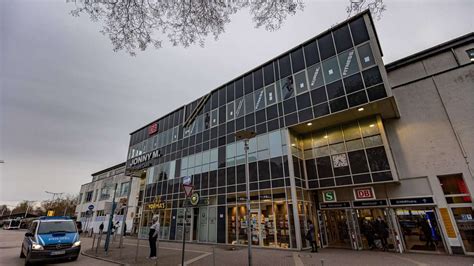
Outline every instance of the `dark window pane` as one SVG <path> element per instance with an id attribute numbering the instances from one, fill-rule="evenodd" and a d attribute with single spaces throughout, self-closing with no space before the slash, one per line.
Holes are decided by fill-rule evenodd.
<path id="1" fill-rule="evenodd" d="M 217 179 L 217 171 L 211 171 L 213 172 L 209 172 L 209 187 L 212 188 L 216 187 L 217 185 L 218 180 Z"/>
<path id="2" fill-rule="evenodd" d="M 308 44 L 304 46 L 304 52 L 306 61 L 306 65 L 307 67 L 312 65 L 320 61 L 319 58 L 319 54 L 317 46 L 315 41 L 313 41 Z"/>
<path id="3" fill-rule="evenodd" d="M 219 106 L 221 106 L 225 104 L 226 102 L 226 89 L 225 87 L 220 89 L 219 89 L 218 93 L 219 97 Z"/>
<path id="4" fill-rule="evenodd" d="M 253 126 L 255 124 L 254 113 L 252 113 L 250 114 L 245 116 L 245 126 L 248 127 Z"/>
<path id="5" fill-rule="evenodd" d="M 383 85 L 383 84 L 376 86 L 375 86 L 366 90 L 369 96 L 370 101 L 373 101 L 382 98 L 386 97 L 386 91 Z"/>
<path id="6" fill-rule="evenodd" d="M 249 178 L 250 182 L 258 181 L 258 175 L 257 166 L 257 162 L 253 162 L 249 163 Z"/>
<path id="7" fill-rule="evenodd" d="M 275 120 L 268 121 L 267 124 L 268 131 L 272 131 L 279 128 L 279 119 L 273 119 Z"/>
<path id="8" fill-rule="evenodd" d="M 318 173 L 319 178 L 331 177 L 333 176 L 331 163 L 329 155 L 325 157 L 321 157 L 316 159 L 316 162 Z"/>
<path id="9" fill-rule="evenodd" d="M 344 85 L 347 93 L 349 93 L 357 91 L 363 89 L 364 87 L 360 73 L 357 73 L 357 74 L 344 78 Z"/>
<path id="10" fill-rule="evenodd" d="M 366 103 L 368 101 L 367 98 L 366 93 L 365 91 L 361 91 L 347 96 L 349 104 L 350 108 L 351 107 Z"/>
<path id="11" fill-rule="evenodd" d="M 291 74 L 291 68 L 289 55 L 287 55 L 282 57 L 278 60 L 279 62 L 280 78 L 282 78 L 286 77 Z"/>
<path id="12" fill-rule="evenodd" d="M 308 185 L 310 189 L 315 188 L 319 188 L 319 184 L 317 180 L 313 181 L 309 181 L 308 184 Z"/>
<path id="13" fill-rule="evenodd" d="M 351 22 L 350 24 L 350 28 L 352 33 L 353 41 L 354 39 L 354 44 L 357 45 L 363 42 L 368 40 L 369 38 L 366 26 L 363 17 L 361 17 L 356 20 Z"/>
<path id="14" fill-rule="evenodd" d="M 352 47 L 352 42 L 348 26 L 346 25 L 334 31 L 334 39 L 336 46 L 337 52 L 339 53 Z"/>
<path id="15" fill-rule="evenodd" d="M 226 85 L 226 91 L 227 103 L 234 100 L 235 99 L 234 96 L 235 98 L 234 91 L 234 83 L 233 83 Z"/>
<path id="16" fill-rule="evenodd" d="M 377 84 L 382 83 L 382 78 L 379 71 L 378 67 L 373 67 L 373 68 L 363 71 L 363 76 L 365 84 L 366 87 L 370 87 Z"/>
<path id="17" fill-rule="evenodd" d="M 237 168 L 237 183 L 239 184 L 244 183 L 246 182 L 245 173 L 245 165 L 239 165 L 235 168 Z"/>
<path id="18" fill-rule="evenodd" d="M 235 126 L 236 131 L 242 130 L 245 126 L 244 121 L 245 123 L 244 117 L 242 117 L 235 120 L 236 121 Z"/>
<path id="19" fill-rule="evenodd" d="M 225 122 L 226 120 L 226 106 L 221 106 L 219 109 L 219 124 L 221 124 Z"/>
<path id="20" fill-rule="evenodd" d="M 245 94 L 249 94 L 249 93 L 253 92 L 253 83 L 252 74 L 248 74 L 248 75 L 244 77 L 244 90 Z"/>
<path id="21" fill-rule="evenodd" d="M 327 94 L 330 100 L 344 95 L 345 94 L 342 81 L 341 82 L 340 80 L 327 85 L 326 86 Z"/>
<path id="22" fill-rule="evenodd" d="M 267 132 L 266 123 L 261 123 L 263 124 L 258 124 L 256 127 L 256 133 L 259 134 L 263 134 Z"/>
<path id="23" fill-rule="evenodd" d="M 394 179 L 393 178 L 390 171 L 387 172 L 373 173 L 372 176 L 374 182 L 390 181 Z"/>
<path id="24" fill-rule="evenodd" d="M 258 161 L 258 166 L 259 180 L 266 180 L 270 179 L 269 164 L 268 160 L 260 160 L 262 161 Z"/>
<path id="25" fill-rule="evenodd" d="M 218 172 L 218 186 L 221 187 L 226 185 L 226 169 L 219 169 Z M 213 175 L 211 171 L 211 176 Z M 213 172 L 215 172 L 214 170 Z"/>
<path id="26" fill-rule="evenodd" d="M 278 178 L 283 177 L 283 166 L 281 157 L 276 157 L 271 159 L 270 158 L 271 172 L 271 177 L 274 178 Z"/>
<path id="27" fill-rule="evenodd" d="M 300 166 L 299 168 L 298 159 L 294 156 L 292 156 L 293 160 L 293 163 L 294 173 L 296 177 L 301 177 Z"/>
<path id="28" fill-rule="evenodd" d="M 369 171 L 365 154 L 366 153 L 362 150 L 358 150 L 360 151 L 356 151 L 348 152 L 349 159 L 351 170 L 353 174 L 360 173 L 364 173 Z"/>
<path id="29" fill-rule="evenodd" d="M 352 184 L 352 180 L 350 176 L 346 176 L 344 177 L 340 177 L 335 179 L 336 183 L 337 186 L 346 185 L 350 185 Z"/>
<path id="30" fill-rule="evenodd" d="M 300 48 L 292 52 L 291 53 L 291 59 L 293 71 L 293 73 L 295 73 L 305 68 L 305 65 L 303 56 L 303 52 L 302 48 Z"/>
<path id="31" fill-rule="evenodd" d="M 325 89 L 325 87 L 322 87 L 311 91 L 311 98 L 314 105 L 317 104 L 328 101 L 327 100 L 327 97 Z"/>
<path id="32" fill-rule="evenodd" d="M 309 92 L 302 94 L 298 96 L 297 97 L 297 105 L 299 110 L 304 109 L 311 106 L 311 100 Z"/>
<path id="33" fill-rule="evenodd" d="M 291 113 L 295 111 L 296 111 L 296 107 L 295 98 L 291 98 L 289 99 L 284 101 L 283 106 L 284 104 L 284 113 L 287 114 Z"/>
<path id="34" fill-rule="evenodd" d="M 236 184 L 235 171 L 235 167 L 229 167 L 226 169 L 227 181 L 227 185 L 231 185 Z"/>
<path id="35" fill-rule="evenodd" d="M 313 119 L 313 115 L 312 108 L 308 108 L 303 110 L 298 111 L 299 122 L 302 122 L 307 121 Z"/>
<path id="36" fill-rule="evenodd" d="M 272 180 L 272 188 L 284 187 L 284 179 L 275 179 L 277 180 Z"/>
<path id="37" fill-rule="evenodd" d="M 298 123 L 298 120 L 297 113 L 293 113 L 293 114 L 286 115 L 285 118 L 285 124 L 287 127 Z"/>
<path id="38" fill-rule="evenodd" d="M 254 90 L 261 89 L 259 88 L 263 87 L 263 80 L 262 71 L 260 68 L 253 73 L 254 85 Z"/>
<path id="39" fill-rule="evenodd" d="M 278 117 L 278 112 L 277 105 L 273 105 L 269 107 L 266 110 L 267 119 L 269 120 Z"/>
<path id="40" fill-rule="evenodd" d="M 242 79 L 238 79 L 235 83 L 235 99 L 237 99 L 243 96 L 244 95 L 243 88 L 243 79 L 241 78 Z"/>
<path id="41" fill-rule="evenodd" d="M 333 34 L 329 33 L 319 39 L 318 42 L 319 50 L 321 58 L 321 60 L 324 60 L 334 55 L 335 53 L 335 51 L 333 43 L 332 35 Z"/>
<path id="42" fill-rule="evenodd" d="M 265 181 L 267 182 L 259 182 L 259 189 L 266 189 L 270 188 L 271 184 L 271 182 L 269 181 Z"/>
<path id="43" fill-rule="evenodd" d="M 318 178 L 317 174 L 316 165 L 315 159 L 309 159 L 305 161 L 306 166 L 306 170 L 308 178 L 308 180 L 318 179 L 316 178 Z"/>
<path id="44" fill-rule="evenodd" d="M 264 79 L 265 85 L 267 85 L 273 83 L 275 80 L 274 72 L 273 63 L 270 63 L 265 66 L 264 67 Z"/>
<path id="45" fill-rule="evenodd" d="M 371 148 L 366 150 L 371 171 L 375 171 L 388 170 L 390 169 L 387 157 L 385 151 L 384 147 L 374 147 L 376 148 Z"/>
<path id="46" fill-rule="evenodd" d="M 335 178 L 328 178 L 326 179 L 320 179 L 319 184 L 320 182 L 320 187 L 330 187 L 335 186 L 334 179 Z"/>
<path id="47" fill-rule="evenodd" d="M 329 107 L 327 103 L 322 104 L 318 105 L 313 108 L 314 114 L 315 119 L 317 117 L 323 116 L 329 114 Z"/>
<path id="48" fill-rule="evenodd" d="M 335 112 L 349 108 L 347 106 L 346 98 L 345 97 L 341 97 L 341 98 L 331 101 L 330 102 L 331 111 L 332 113 Z"/>
<path id="49" fill-rule="evenodd" d="M 370 175 L 371 174 L 363 174 L 361 175 L 354 175 L 353 178 L 355 184 L 365 183 L 369 183 L 372 182 Z"/>

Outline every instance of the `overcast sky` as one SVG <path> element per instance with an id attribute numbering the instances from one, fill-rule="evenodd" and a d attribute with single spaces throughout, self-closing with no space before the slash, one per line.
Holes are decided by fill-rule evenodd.
<path id="1" fill-rule="evenodd" d="M 91 22 L 87 16 L 73 17 L 68 13 L 74 5 L 65 1 L 36 1 L 4 0 L 0 3 L 0 159 L 6 162 L 0 165 L 0 201 L 39 200 L 49 198 L 44 190 L 77 194 L 82 184 L 90 181 L 92 173 L 125 161 L 130 132 L 186 103 L 191 101 L 241 74 L 346 19 L 345 7 L 349 1 L 306 1 L 304 10 L 286 20 L 281 30 L 274 32 L 256 29 L 247 10 L 242 10 L 232 17 L 218 41 L 209 38 L 204 47 L 195 46 L 189 48 L 173 47 L 165 43 L 163 49 L 150 48 L 133 58 L 124 52 L 113 52 L 110 40 L 99 32 L 103 24 Z M 474 1 L 469 0 L 391 1 L 385 1 L 387 9 L 380 20 L 375 22 L 386 64 L 390 62 L 472 31 L 474 24 L 472 17 Z"/>

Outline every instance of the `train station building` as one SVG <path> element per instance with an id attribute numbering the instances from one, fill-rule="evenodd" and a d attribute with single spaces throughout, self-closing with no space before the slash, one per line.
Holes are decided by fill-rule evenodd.
<path id="1" fill-rule="evenodd" d="M 235 133 L 244 129 L 257 133 L 250 141 L 249 156 L 252 241 L 253 246 L 300 250 L 310 247 L 304 236 L 308 228 L 307 219 L 316 223 L 320 247 L 337 247 L 361 250 L 369 248 L 364 225 L 373 223 L 377 218 L 383 219 L 389 228 L 388 249 L 398 252 L 415 251 L 438 253 L 474 254 L 474 227 L 472 195 L 474 188 L 473 172 L 474 144 L 474 33 L 468 34 L 386 65 L 383 61 L 382 47 L 369 12 L 363 12 L 245 73 L 190 103 L 184 105 L 131 133 L 126 168 L 126 175 L 141 177 L 140 201 L 153 208 L 140 209 L 141 233 L 145 235 L 153 215 L 159 214 L 161 226 L 160 239 L 180 241 L 184 237 L 191 242 L 247 245 L 246 190 L 244 142 L 236 139 Z M 182 186 L 183 177 L 190 177 L 202 203 L 188 211 L 185 220 L 183 204 L 187 204 Z"/>

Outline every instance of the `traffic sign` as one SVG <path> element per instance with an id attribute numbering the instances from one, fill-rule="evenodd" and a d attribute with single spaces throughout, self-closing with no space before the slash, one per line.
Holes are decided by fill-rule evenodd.
<path id="1" fill-rule="evenodd" d="M 335 190 L 326 190 L 328 191 L 324 191 L 322 192 L 323 198 L 323 202 L 335 202 L 337 201 L 336 196 L 336 194 Z"/>
<path id="2" fill-rule="evenodd" d="M 89 211 L 90 210 L 93 210 L 94 208 L 94 204 L 93 206 L 92 204 L 88 206 Z"/>
<path id="3" fill-rule="evenodd" d="M 184 185 L 183 183 L 183 187 L 186 197 L 190 197 L 193 191 L 194 187 L 193 185 Z"/>

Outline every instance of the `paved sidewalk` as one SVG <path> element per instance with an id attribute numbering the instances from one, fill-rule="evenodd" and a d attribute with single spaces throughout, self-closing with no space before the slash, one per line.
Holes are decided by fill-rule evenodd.
<path id="1" fill-rule="evenodd" d="M 382 265 L 386 266 L 411 265 L 417 266 L 436 265 L 442 266 L 453 265 L 460 266 L 464 265 L 469 266 L 474 265 L 474 257 L 406 253 L 400 254 L 390 252 L 368 251 L 358 251 L 339 249 L 323 249 L 318 253 L 311 253 L 307 251 L 300 252 L 284 250 L 253 248 L 253 265 L 287 266 L 322 265 L 326 266 L 341 265 Z M 181 243 L 160 241 L 159 246 L 158 261 L 146 259 L 149 251 L 148 242 L 144 240 L 140 241 L 138 260 L 135 263 L 136 239 L 126 238 L 120 255 L 117 238 L 111 245 L 110 251 L 106 256 L 101 247 L 97 253 L 88 249 L 83 251 L 88 254 L 115 261 L 128 265 L 181 265 Z M 186 243 L 185 265 L 210 266 L 216 265 L 235 266 L 247 265 L 247 247 L 240 247 L 231 251 L 228 246 L 196 244 Z"/>

